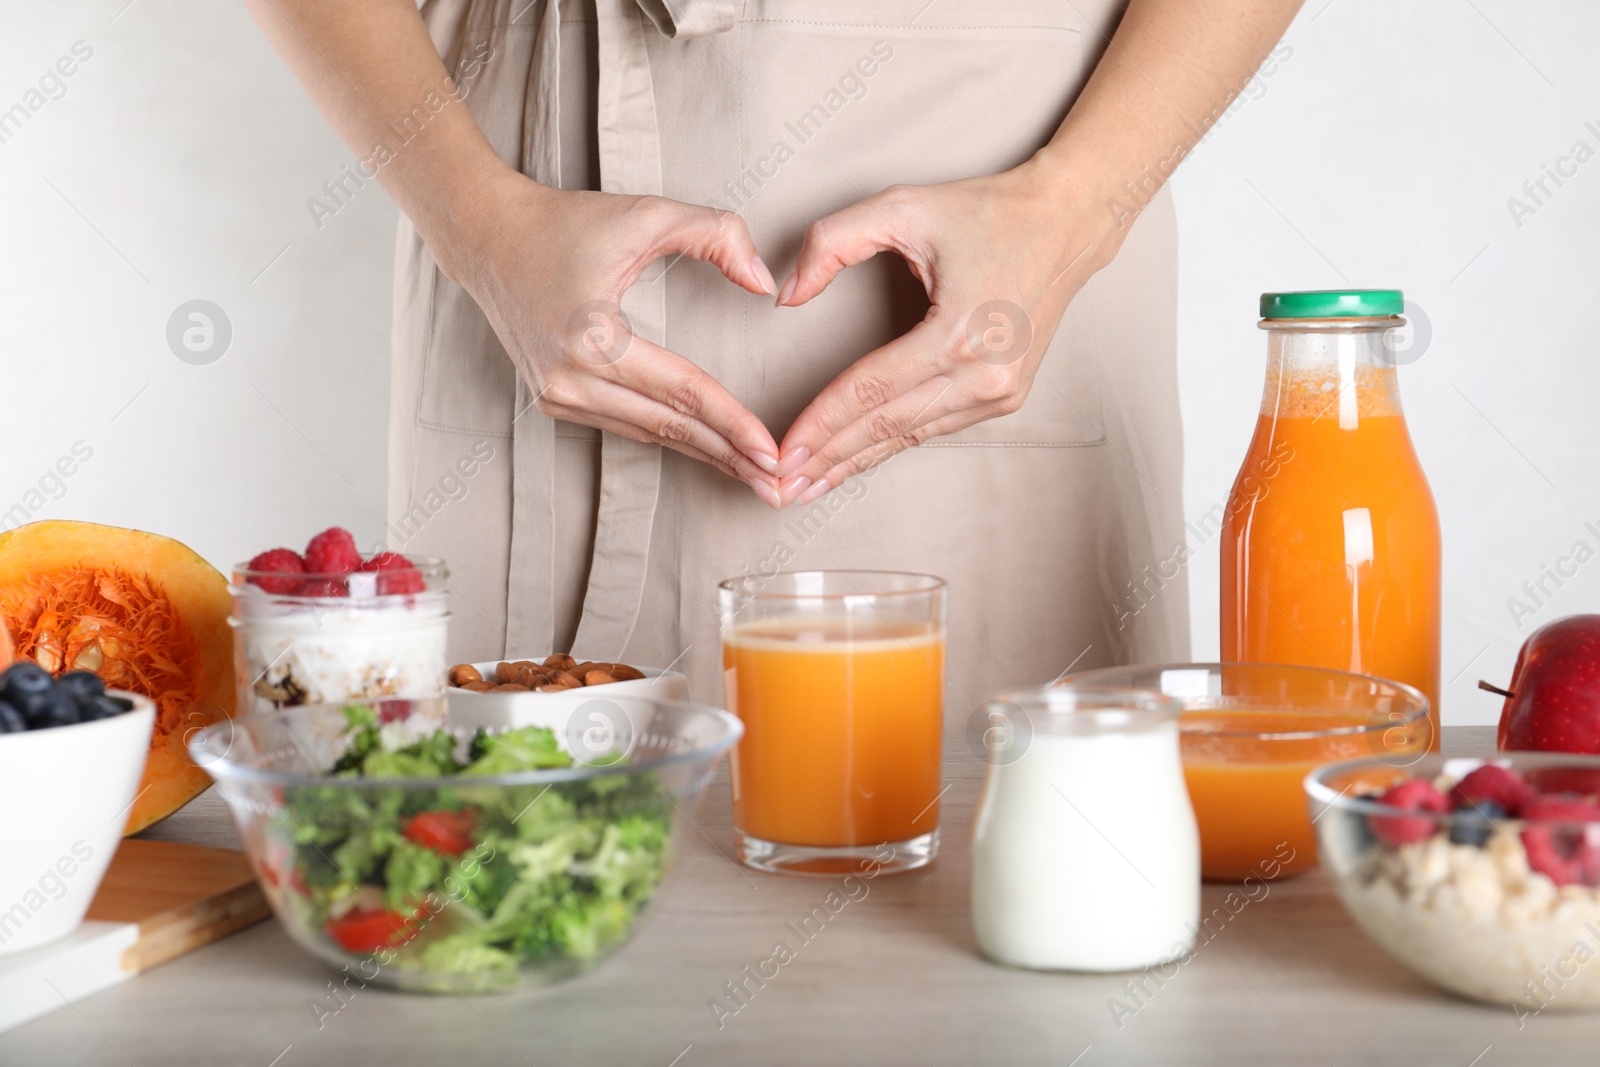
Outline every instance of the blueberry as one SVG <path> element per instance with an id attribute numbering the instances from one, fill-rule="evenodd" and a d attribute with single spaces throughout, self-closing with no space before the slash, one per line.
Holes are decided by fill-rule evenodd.
<path id="1" fill-rule="evenodd" d="M 73 670 L 60 675 L 56 680 L 57 685 L 69 691 L 79 704 L 86 706 L 91 699 L 105 693 L 105 687 L 99 676 L 92 672 L 83 670 Z"/>
<path id="2" fill-rule="evenodd" d="M 79 703 L 70 692 L 62 688 L 52 687 L 41 709 L 34 715 L 28 718 L 29 729 L 36 730 L 77 724 L 82 721 Z"/>
<path id="3" fill-rule="evenodd" d="M 110 718 L 120 715 L 131 708 L 131 703 L 101 694 L 86 701 L 80 701 L 82 721 L 87 722 Z"/>
<path id="4" fill-rule="evenodd" d="M 0 677 L 0 699 L 10 704 L 31 723 L 36 716 L 42 713 L 54 689 L 54 683 L 49 673 L 35 663 L 24 660 L 13 664 Z"/>
<path id="5" fill-rule="evenodd" d="M 1489 800 L 1475 800 L 1471 806 L 1458 809 L 1454 815 L 1449 834 L 1450 840 L 1456 844 L 1482 847 L 1492 832 L 1492 820 L 1506 818 L 1506 811 L 1499 805 Z"/>
<path id="6" fill-rule="evenodd" d="M 19 711 L 9 703 L 0 701 L 0 734 L 21 732 L 27 730 L 27 724 Z"/>

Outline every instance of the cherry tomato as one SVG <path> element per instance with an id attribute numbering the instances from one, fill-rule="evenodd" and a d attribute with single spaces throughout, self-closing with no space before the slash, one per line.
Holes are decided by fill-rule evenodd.
<path id="1" fill-rule="evenodd" d="M 330 938 L 343 949 L 352 953 L 367 954 L 385 948 L 401 946 L 412 937 L 420 927 L 419 919 L 426 909 L 421 909 L 410 917 L 385 909 L 366 909 L 358 908 L 327 922 L 326 930 Z"/>
<path id="2" fill-rule="evenodd" d="M 472 848 L 473 812 L 469 809 L 422 812 L 414 816 L 405 827 L 404 836 L 412 842 L 445 855 L 457 856 Z"/>
<path id="3" fill-rule="evenodd" d="M 260 864 L 262 879 L 275 888 L 285 884 L 293 891 L 303 894 L 309 894 L 309 889 L 294 859 L 294 849 L 280 841 L 272 840 L 267 845 L 265 853 Z"/>

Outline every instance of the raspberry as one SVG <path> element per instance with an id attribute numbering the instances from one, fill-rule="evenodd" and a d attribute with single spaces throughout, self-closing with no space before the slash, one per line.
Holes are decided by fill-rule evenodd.
<path id="1" fill-rule="evenodd" d="M 306 573 L 321 575 L 336 575 L 348 573 L 360 567 L 362 560 L 352 535 L 344 528 L 332 527 L 314 536 L 308 544 L 304 556 Z"/>
<path id="2" fill-rule="evenodd" d="M 1376 798 L 1379 803 L 1400 809 L 1444 814 L 1450 811 L 1450 802 L 1428 779 L 1409 779 L 1392 787 Z M 1424 840 L 1431 836 L 1440 825 L 1439 821 L 1425 815 L 1409 816 L 1370 815 L 1367 822 L 1375 838 L 1386 845 L 1393 847 Z"/>
<path id="3" fill-rule="evenodd" d="M 1529 800 L 1523 811 L 1523 818 L 1529 821 L 1522 830 L 1521 837 L 1529 866 L 1543 874 L 1558 886 L 1573 884 L 1593 885 L 1600 881 L 1600 806 L 1589 801 L 1567 797 L 1541 797 Z"/>
<path id="4" fill-rule="evenodd" d="M 299 554 L 287 548 L 276 548 L 261 553 L 251 559 L 247 565 L 248 571 L 287 576 L 282 578 L 276 577 L 251 576 L 248 581 L 259 586 L 268 593 L 283 595 L 294 595 L 302 582 L 298 576 L 305 572 L 305 565 Z"/>
<path id="5" fill-rule="evenodd" d="M 379 706 L 379 724 L 385 724 L 398 721 L 403 722 L 411 715 L 414 707 L 413 702 L 407 699 L 392 699 L 382 701 Z"/>
<path id="6" fill-rule="evenodd" d="M 1516 816 L 1533 797 L 1533 790 L 1516 772 L 1502 766 L 1485 763 L 1464 776 L 1451 792 L 1451 798 L 1456 809 L 1473 809 L 1479 801 L 1493 803 L 1504 813 Z"/>
<path id="7" fill-rule="evenodd" d="M 380 595 L 412 594 L 425 591 L 425 580 L 406 557 L 394 552 L 383 551 L 361 563 L 360 570 L 367 572 L 379 572 L 377 587 Z"/>
<path id="8" fill-rule="evenodd" d="M 299 588 L 298 595 L 304 597 L 338 598 L 348 596 L 348 590 L 345 582 L 341 579 L 319 578 L 304 581 Z"/>
<path id="9" fill-rule="evenodd" d="M 1565 766 L 1539 768 L 1530 768 L 1526 775 L 1530 788 L 1536 792 L 1548 795 L 1567 793 L 1590 797 L 1600 794 L 1600 772 L 1584 768 Z"/>

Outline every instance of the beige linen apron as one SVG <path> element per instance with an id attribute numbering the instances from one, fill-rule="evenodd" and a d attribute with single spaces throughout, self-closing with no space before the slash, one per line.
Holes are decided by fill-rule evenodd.
<path id="1" fill-rule="evenodd" d="M 402 221 L 397 257 L 389 503 L 392 547 L 445 556 L 453 573 L 452 658 L 535 657 L 570 645 L 579 656 L 686 670 L 695 699 L 721 702 L 715 587 L 724 577 L 789 569 L 856 567 L 935 572 L 951 583 L 947 705 L 954 723 L 995 689 L 1046 682 L 1066 669 L 1186 657 L 1187 597 L 1175 554 L 1184 541 L 1175 363 L 1175 225 L 1166 193 L 1141 214 L 1115 263 L 1095 277 L 1068 310 L 1023 410 L 914 449 L 808 506 L 772 512 L 745 486 L 682 455 L 543 417 L 472 298 L 442 275 L 408 223 Z M 999 171 L 1024 161 L 1056 128 L 1104 49 L 1120 10 L 1109 0 L 570 0 L 559 11 L 547 0 L 429 0 L 422 13 L 472 112 L 501 156 L 541 182 L 624 193 L 653 193 L 741 212 L 775 275 L 784 278 L 808 223 L 893 183 L 930 183 Z M 696 361 L 761 417 L 777 438 L 830 378 L 922 317 L 927 300 L 900 260 L 886 255 L 848 271 L 803 309 L 777 309 L 694 260 L 656 263 L 623 302 L 635 331 Z"/>

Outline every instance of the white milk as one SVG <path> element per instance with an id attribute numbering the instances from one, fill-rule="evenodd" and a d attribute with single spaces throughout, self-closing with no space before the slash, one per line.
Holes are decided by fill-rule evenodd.
<path id="1" fill-rule="evenodd" d="M 1200 889 L 1198 830 L 1182 774 L 1176 720 L 1150 726 L 1072 733 L 1034 732 L 1021 756 L 1009 764 L 994 762 L 989 768 L 974 833 L 972 899 L 974 926 L 981 951 L 998 962 L 1027 968 L 1094 971 L 1132 970 L 1176 958 L 1191 950 L 1198 918 Z"/>

